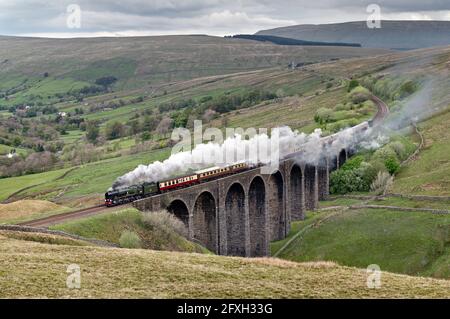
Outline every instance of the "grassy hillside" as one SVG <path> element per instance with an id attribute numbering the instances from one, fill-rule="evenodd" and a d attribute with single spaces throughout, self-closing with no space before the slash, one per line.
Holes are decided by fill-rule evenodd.
<path id="1" fill-rule="evenodd" d="M 58 205 L 48 201 L 30 200 L 21 200 L 12 203 L 6 204 L 0 204 L 0 224 L 12 224 L 46 217 L 52 215 L 68 212 L 69 208 L 62 206 Z"/>
<path id="2" fill-rule="evenodd" d="M 368 29 L 366 21 L 318 25 L 301 25 L 285 27 L 269 30 L 259 31 L 257 35 L 270 35 L 310 41 L 324 41 L 360 43 L 363 47 L 378 48 L 403 49 L 415 49 L 427 47 L 450 45 L 450 37 L 448 31 L 450 27 L 450 22 L 446 21 L 389 21 L 385 20 L 381 22 L 381 29 Z"/>
<path id="3" fill-rule="evenodd" d="M 450 123 L 450 104 L 449 109 L 435 117 L 419 125 L 419 128 L 423 135 L 425 140 L 425 145 L 419 156 L 400 172 L 395 181 L 392 191 L 400 193 L 413 194 L 442 195 L 450 196 L 450 131 L 447 124 Z"/>
<path id="4" fill-rule="evenodd" d="M 3 201 L 7 199 L 8 197 L 21 190 L 55 180 L 62 176 L 62 175 L 68 171 L 68 169 L 59 170 L 37 174 L 22 176 L 10 179 L 0 179 L 0 200 Z"/>
<path id="5" fill-rule="evenodd" d="M 137 234 L 140 239 L 141 247 L 147 249 L 171 251 L 190 252 L 205 253 L 206 249 L 198 245 L 187 240 L 171 228 L 170 224 L 165 224 L 163 220 L 158 224 L 147 225 L 144 220 L 142 213 L 134 209 L 129 209 L 87 218 L 70 222 L 63 224 L 50 227 L 56 230 L 60 230 L 87 238 L 93 238 L 107 241 L 121 245 L 120 239 L 124 231 L 129 231 Z"/>
<path id="6" fill-rule="evenodd" d="M 312 261 L 333 261 L 343 265 L 353 266 L 363 268 L 373 264 L 378 264 L 382 270 L 418 276 L 430 276 L 442 278 L 450 278 L 449 266 L 450 250 L 450 216 L 425 213 L 410 213 L 390 211 L 381 209 L 377 210 L 350 210 L 337 209 L 332 212 L 324 212 L 310 215 L 306 221 L 294 223 L 290 236 L 286 240 L 272 244 L 272 252 L 276 253 L 281 247 L 286 246 L 277 256 L 281 258 L 299 262 Z"/>
<path id="7" fill-rule="evenodd" d="M 300 264 L 274 259 L 253 259 L 231 258 L 208 255 L 86 247 L 50 245 L 13 239 L 0 235 L 0 298 L 44 297 L 49 298 L 187 298 L 370 298 L 419 298 L 448 297 L 450 281 L 411 277 L 386 273 L 382 273 L 382 287 L 378 289 L 368 289 L 366 285 L 367 279 L 367 271 L 354 268 L 338 266 L 332 263 L 310 263 Z M 81 267 L 81 289 L 70 290 L 66 288 L 67 266 L 76 263 Z"/>
<path id="8" fill-rule="evenodd" d="M 324 49 L 320 47 L 299 47 L 295 48 L 254 41 L 203 36 L 163 36 L 157 37 L 78 39 L 48 39 L 0 37 L 0 61 L 2 65 L 0 87 L 0 92 L 9 92 L 12 96 L 6 101 L 1 101 L 0 105 L 29 101 L 32 95 L 45 102 L 55 100 L 56 93 L 68 93 L 93 83 L 101 77 L 114 76 L 119 80 L 115 87 L 119 90 L 146 87 L 158 84 L 207 76 L 286 65 L 293 60 L 308 62 L 318 62 L 338 58 L 357 57 L 386 52 L 381 50 L 354 48 L 340 48 Z"/>
<path id="9" fill-rule="evenodd" d="M 17 198 L 36 198 L 55 201 L 67 204 L 73 207 L 85 207 L 85 205 L 97 205 L 103 202 L 105 192 L 110 187 L 117 177 L 133 169 L 140 164 L 148 164 L 154 161 L 164 159 L 168 157 L 171 151 L 167 149 L 155 151 L 115 158 L 89 164 L 78 167 L 70 172 L 63 179 L 49 179 L 55 173 L 51 172 L 40 174 L 44 182 L 47 178 L 48 181 L 33 187 L 27 189 L 17 195 Z M 4 180 L 5 186 L 7 182 L 15 182 L 24 178 L 24 177 L 9 178 Z M 25 177 L 31 177 L 36 175 L 30 175 Z"/>

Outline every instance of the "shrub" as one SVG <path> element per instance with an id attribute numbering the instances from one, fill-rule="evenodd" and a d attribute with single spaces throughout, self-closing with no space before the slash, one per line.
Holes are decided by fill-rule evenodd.
<path id="1" fill-rule="evenodd" d="M 360 104 L 370 99 L 370 91 L 365 88 L 361 86 L 359 86 L 350 91 L 349 98 L 354 104 Z"/>
<path id="2" fill-rule="evenodd" d="M 400 169 L 400 165 L 399 161 L 395 158 L 390 158 L 386 160 L 385 163 L 386 168 L 391 175 L 395 175 Z"/>
<path id="3" fill-rule="evenodd" d="M 382 194 L 386 193 L 387 191 L 391 186 L 393 182 L 393 177 L 389 174 L 385 172 L 379 172 L 376 178 L 372 184 L 371 187 L 371 191 L 372 191 L 379 195 Z"/>
<path id="4" fill-rule="evenodd" d="M 363 156 L 355 156 L 348 160 L 341 168 L 343 170 L 353 170 L 359 168 L 364 160 Z"/>
<path id="5" fill-rule="evenodd" d="M 174 232 L 188 239 L 188 229 L 182 221 L 166 211 L 161 211 L 159 212 L 155 212 L 144 214 L 142 218 L 142 221 L 145 226 L 154 229 L 159 229 L 163 231 L 168 234 Z"/>
<path id="6" fill-rule="evenodd" d="M 142 247 L 141 240 L 139 237 L 136 233 L 131 231 L 126 230 L 122 232 L 122 233 L 119 240 L 120 247 L 124 248 L 133 249 L 137 249 Z"/>
<path id="7" fill-rule="evenodd" d="M 376 171 L 372 165 L 368 163 L 360 161 L 360 159 L 357 159 L 352 162 L 350 161 L 348 166 L 344 165 L 341 169 L 332 173 L 330 179 L 330 189 L 331 193 L 336 194 L 344 194 L 354 192 L 366 192 L 370 190 L 370 186 L 376 175 Z"/>
<path id="8" fill-rule="evenodd" d="M 325 108 L 319 108 L 316 113 L 314 119 L 317 122 L 315 123 L 323 124 L 327 123 L 332 120 L 331 119 L 333 112 L 331 109 Z"/>
<path id="9" fill-rule="evenodd" d="M 384 147 L 379 149 L 374 153 L 373 158 L 375 160 L 379 159 L 385 162 L 389 159 L 390 159 L 394 158 L 395 160 L 397 158 L 397 154 L 395 152 L 391 147 L 387 146 Z"/>

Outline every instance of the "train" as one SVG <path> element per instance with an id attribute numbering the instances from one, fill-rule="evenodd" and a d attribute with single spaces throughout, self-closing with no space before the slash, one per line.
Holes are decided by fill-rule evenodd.
<path id="1" fill-rule="evenodd" d="M 115 190 L 108 191 L 105 195 L 105 205 L 108 207 L 113 207 L 133 202 L 145 198 L 165 193 L 167 192 L 192 186 L 241 172 L 254 168 L 254 166 L 244 162 L 238 163 L 223 167 L 213 167 L 198 171 L 190 174 L 156 182 L 149 183 L 145 183 Z"/>

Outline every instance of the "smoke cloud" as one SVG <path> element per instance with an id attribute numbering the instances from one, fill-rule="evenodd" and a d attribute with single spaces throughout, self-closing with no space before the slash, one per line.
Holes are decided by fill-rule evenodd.
<path id="1" fill-rule="evenodd" d="M 270 137 L 266 134 L 259 134 L 247 139 L 238 134 L 225 140 L 222 144 L 215 143 L 199 144 L 191 151 L 175 153 L 163 162 L 158 161 L 148 165 L 140 165 L 134 170 L 118 178 L 113 185 L 112 189 L 120 189 L 128 186 L 161 181 L 165 179 L 190 173 L 197 170 L 204 169 L 214 166 L 226 166 L 241 162 L 245 162 L 249 164 L 261 164 L 266 165 L 273 164 L 272 151 L 280 157 L 276 160 L 282 159 L 294 152 L 298 153 L 297 160 L 304 163 L 317 164 L 324 155 L 335 156 L 344 148 L 348 149 L 357 147 L 359 143 L 370 134 L 370 130 L 361 133 L 361 126 L 368 127 L 367 122 L 362 125 L 344 130 L 330 138 L 330 142 L 322 143 L 322 132 L 319 128 L 311 134 L 307 134 L 292 130 L 290 127 L 281 127 L 273 129 Z"/>

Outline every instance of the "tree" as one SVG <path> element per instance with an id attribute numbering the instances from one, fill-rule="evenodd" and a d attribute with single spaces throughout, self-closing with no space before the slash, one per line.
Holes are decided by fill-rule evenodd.
<path id="1" fill-rule="evenodd" d="M 117 122 L 109 123 L 106 127 L 105 134 L 107 139 L 110 140 L 118 139 L 119 138 L 123 136 L 125 131 L 124 125 L 122 123 L 115 121 Z"/>
<path id="2" fill-rule="evenodd" d="M 86 137 L 88 141 L 94 144 L 98 143 L 97 142 L 97 138 L 99 137 L 99 130 L 98 123 L 94 121 L 88 121 L 86 125 Z"/>

